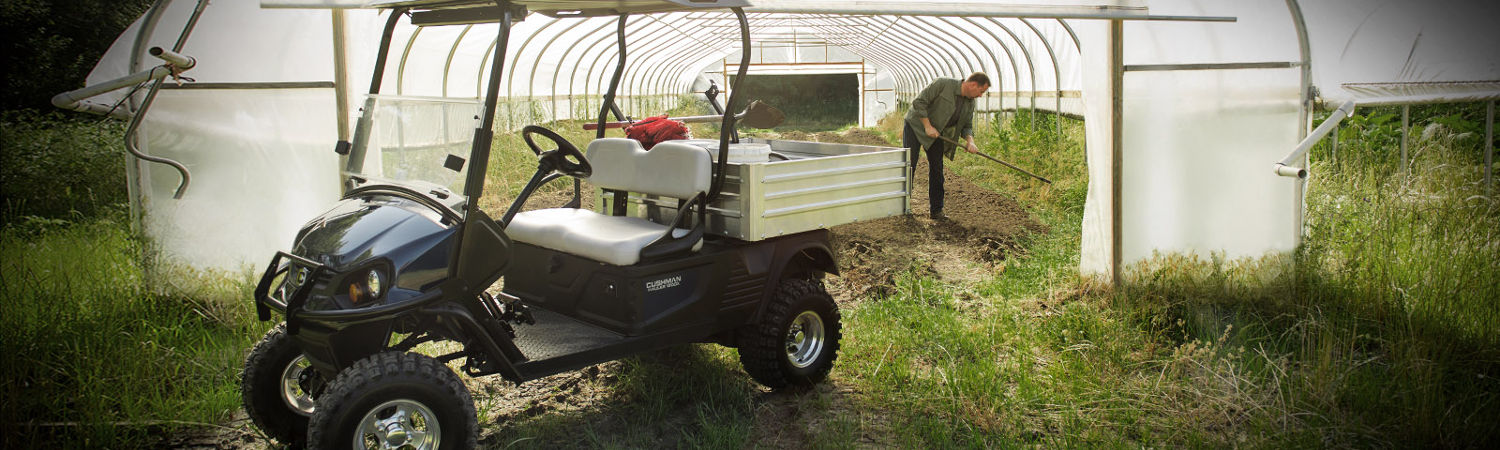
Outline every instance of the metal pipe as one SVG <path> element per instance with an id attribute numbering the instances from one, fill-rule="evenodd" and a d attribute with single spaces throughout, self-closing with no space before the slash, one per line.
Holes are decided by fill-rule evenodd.
<path id="1" fill-rule="evenodd" d="M 1050 43 L 1031 22 L 1021 17 L 1020 21 L 1033 31 L 1033 32 L 1042 43 L 1052 61 L 1054 72 L 1055 110 L 1056 139 L 1060 150 L 1061 138 L 1061 103 L 1062 93 L 1060 85 L 1060 69 L 1058 60 L 1055 52 Z"/>
<path id="2" fill-rule="evenodd" d="M 1273 165 L 1273 172 L 1280 176 L 1293 177 L 1304 179 L 1308 176 L 1306 169 L 1291 166 L 1295 161 L 1305 155 L 1313 146 L 1319 140 L 1325 136 L 1331 131 L 1344 119 L 1351 115 L 1356 105 L 1352 100 L 1344 103 L 1335 111 L 1320 125 L 1304 138 L 1291 153 Z"/>
<path id="3" fill-rule="evenodd" d="M 139 127 L 159 91 L 162 84 L 162 77 L 158 77 L 132 118 L 125 132 L 124 141 L 126 150 L 141 160 L 169 165 L 179 172 L 181 180 L 173 195 L 173 199 L 181 199 L 191 181 L 191 176 L 186 166 L 174 160 L 148 155 L 138 148 Z M 168 75 L 179 72 L 173 68 L 175 63 L 184 63 L 189 68 L 196 64 L 194 59 L 176 53 L 181 50 L 208 4 L 208 0 L 199 0 L 173 47 L 170 52 L 158 47 L 152 47 L 147 53 L 167 61 Z"/>
<path id="4" fill-rule="evenodd" d="M 622 73 L 626 65 L 626 27 L 629 14 L 619 14 L 616 34 L 618 47 L 617 64 L 599 112 L 597 122 L 599 126 L 596 138 L 605 138 L 605 124 L 610 107 L 614 104 L 615 96 L 620 83 Z"/>
<path id="5" fill-rule="evenodd" d="M 1400 169 L 1404 172 L 1408 170 L 1407 164 L 1409 124 L 1409 105 L 1402 105 L 1402 112 L 1401 134 L 1400 149 Z"/>
<path id="6" fill-rule="evenodd" d="M 490 75 L 487 83 L 484 100 L 484 111 L 481 123 L 476 129 L 469 160 L 469 166 L 465 186 L 465 196 L 469 199 L 465 204 L 465 220 L 476 217 L 474 213 L 479 211 L 479 201 L 487 173 L 488 159 L 493 142 L 493 130 L 501 80 L 505 63 L 504 58 L 511 30 L 513 15 L 512 5 L 507 2 L 497 2 L 497 6 L 503 10 L 501 19 L 498 25 L 496 41 L 497 47 L 492 59 Z M 457 266 L 450 271 L 450 276 L 457 274 Z M 471 224 L 465 223 L 465 229 Z"/>
<path id="7" fill-rule="evenodd" d="M 160 47 L 152 47 L 147 51 L 150 55 L 161 59 L 176 68 L 179 72 L 193 68 L 196 64 L 196 60 L 192 57 L 181 54 L 171 50 L 167 50 Z"/>
<path id="8" fill-rule="evenodd" d="M 345 168 L 346 171 L 355 172 L 362 170 L 373 125 L 373 117 L 375 113 L 375 101 L 374 95 L 379 94 L 383 81 L 385 69 L 389 59 L 389 51 L 395 27 L 398 21 L 405 13 L 405 7 L 391 10 L 382 32 L 382 38 L 376 52 L 376 58 L 367 92 L 369 96 L 365 100 L 361 116 L 356 123 L 354 134 Z"/>
<path id="9" fill-rule="evenodd" d="M 337 135 L 340 145 L 347 145 L 351 138 L 352 131 L 349 127 L 349 95 L 347 59 L 347 38 L 346 14 L 344 10 L 336 9 L 330 11 L 331 19 L 334 66 L 334 85 L 336 105 L 336 119 Z M 346 154 L 348 149 L 343 149 Z"/>
<path id="10" fill-rule="evenodd" d="M 1485 128 L 1485 176 L 1486 192 L 1489 196 L 1493 191 L 1494 184 L 1492 175 L 1494 150 L 1493 141 L 1493 130 L 1495 110 L 1495 101 L 1492 100 L 1487 103 L 1487 110 Z"/>
<path id="11" fill-rule="evenodd" d="M 1111 140 L 1111 223 L 1111 282 L 1113 287 L 1117 288 L 1121 286 L 1122 281 L 1121 277 L 1123 261 L 1123 167 L 1124 163 L 1123 120 L 1124 35 L 1123 20 L 1111 20 L 1109 35 L 1111 78 L 1111 122 L 1110 126 Z"/>
<path id="12" fill-rule="evenodd" d="M 719 143 L 720 149 L 717 165 L 714 171 L 709 193 L 705 199 L 704 206 L 716 200 L 722 189 L 726 175 L 728 164 L 728 153 L 731 134 L 734 130 L 735 120 L 732 109 L 735 101 L 743 96 L 741 89 L 742 84 L 747 74 L 752 47 L 752 43 L 750 38 L 748 21 L 742 7 L 734 7 L 732 10 L 739 22 L 741 34 L 741 58 L 735 79 L 730 85 L 730 93 L 721 122 Z"/>

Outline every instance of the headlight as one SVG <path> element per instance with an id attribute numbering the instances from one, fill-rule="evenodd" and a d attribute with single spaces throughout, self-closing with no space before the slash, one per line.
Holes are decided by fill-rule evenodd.
<path id="1" fill-rule="evenodd" d="M 375 269 L 370 269 L 363 275 L 355 275 L 350 277 L 347 290 L 351 303 L 357 306 L 366 303 L 370 302 L 381 297 L 385 282 L 385 275 L 377 268 Z"/>

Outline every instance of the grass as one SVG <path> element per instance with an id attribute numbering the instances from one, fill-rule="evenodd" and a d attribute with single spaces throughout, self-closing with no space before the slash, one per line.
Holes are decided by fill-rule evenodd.
<path id="1" fill-rule="evenodd" d="M 829 383 L 803 392 L 769 393 L 742 375 L 734 350 L 705 345 L 624 360 L 612 372 L 583 380 L 600 394 L 577 408 L 530 408 L 501 417 L 484 444 L 495 447 L 741 447 L 747 445 L 814 447 L 1306 447 L 1317 446 L 1488 447 L 1500 439 L 1500 310 L 1494 297 L 1500 290 L 1500 207 L 1479 182 L 1477 141 L 1462 128 L 1466 112 L 1439 112 L 1451 125 L 1415 133 L 1409 170 L 1395 161 L 1380 110 L 1361 117 L 1334 161 L 1326 148 L 1315 148 L 1306 240 L 1296 252 L 1253 261 L 1199 260 L 1167 255 L 1131 268 L 1131 282 L 1114 291 L 1078 274 L 1078 240 L 1086 181 L 1080 122 L 1064 119 L 1061 136 L 1053 133 L 1053 116 L 1039 115 L 1033 133 L 1026 111 L 981 125 L 976 133 L 984 151 L 1054 180 L 1049 186 L 984 160 L 960 156 L 951 170 L 1027 205 L 1050 232 L 1024 238 L 1025 252 L 1007 260 L 1004 272 L 972 285 L 952 284 L 912 272 L 898 278 L 889 296 L 859 299 L 845 310 L 844 347 Z M 265 327 L 251 317 L 245 284 L 228 277 L 162 272 L 146 254 L 148 244 L 131 237 L 116 207 L 94 215 L 8 216 L 0 238 L 0 293 L 6 300 L 0 335 L 10 350 L 0 354 L 4 385 L 3 430 L 7 445 L 117 446 L 188 423 L 221 423 L 239 406 L 236 379 L 243 353 Z M 518 136 L 500 132 L 488 175 L 501 188 L 480 203 L 497 215 L 536 166 Z M 580 146 L 592 138 L 571 122 L 549 125 Z M 475 392 L 483 415 L 495 410 L 500 394 Z M 885 120 L 881 133 L 897 137 L 899 121 Z M 547 192 L 570 188 L 554 182 Z"/>
<path id="2" fill-rule="evenodd" d="M 5 298 L 5 313 L 0 316 L 0 341 L 8 344 L 5 352 L 0 352 L 0 372 L 4 381 L 4 406 L 0 419 L 7 446 L 111 446 L 133 441 L 151 446 L 168 430 L 189 426 L 210 427 L 227 420 L 239 407 L 238 374 L 244 351 L 265 328 L 252 319 L 244 284 L 225 277 L 194 275 L 187 271 L 163 268 L 148 270 L 143 262 L 143 243 L 131 235 L 121 212 L 72 224 L 50 223 L 50 229 L 6 227 L 0 235 L 0 298 Z"/>
<path id="3" fill-rule="evenodd" d="M 1462 144 L 1469 136 L 1437 132 L 1415 144 L 1411 174 L 1401 173 L 1389 150 L 1345 145 L 1338 164 L 1316 163 L 1309 201 L 1309 236 L 1298 252 L 1252 261 L 1197 260 L 1168 255 L 1132 268 L 1132 282 L 1113 292 L 1077 276 L 1078 229 L 1082 205 L 1081 134 L 1076 123 L 1067 123 L 1061 148 L 1046 144 L 1053 138 L 982 126 L 979 133 L 985 150 L 1054 179 L 1053 186 L 1039 185 L 981 162 L 960 159 L 954 171 L 1027 203 L 1052 232 L 1028 240 L 1028 253 L 998 277 L 973 287 L 951 285 L 913 275 L 899 280 L 895 294 L 862 303 L 849 312 L 845 352 L 836 375 L 858 386 L 860 409 L 886 409 L 898 417 L 892 431 L 907 445 L 996 446 L 1408 446 L 1485 447 L 1500 438 L 1500 317 L 1494 294 L 1500 291 L 1497 200 L 1483 195 L 1476 153 Z"/>

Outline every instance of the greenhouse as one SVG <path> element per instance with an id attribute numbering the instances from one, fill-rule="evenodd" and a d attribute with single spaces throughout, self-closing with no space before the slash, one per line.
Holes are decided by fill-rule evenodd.
<path id="1" fill-rule="evenodd" d="M 1358 106 L 1491 102 L 1500 97 L 1499 35 L 1487 31 L 1500 5 L 1483 2 L 1390 2 L 1269 0 L 1224 2 L 1137 0 L 1089 1 L 682 1 L 683 5 L 743 6 L 750 28 L 750 52 L 744 55 L 737 17 L 722 7 L 649 14 L 662 1 L 515 2 L 554 13 L 518 17 L 504 45 L 498 45 L 496 18 L 481 21 L 424 10 L 421 2 L 375 2 L 414 7 L 396 18 L 362 0 L 264 0 L 258 3 L 161 0 L 118 39 L 89 77 L 91 87 L 129 86 L 148 79 L 165 79 L 159 86 L 107 92 L 92 87 L 59 96 L 59 106 L 132 119 L 136 151 L 180 166 L 137 160 L 129 166 L 133 209 L 140 224 L 167 252 L 197 267 L 239 270 L 286 246 L 301 225 L 341 196 L 340 161 L 334 143 L 352 139 L 369 92 L 383 101 L 431 102 L 479 108 L 497 48 L 504 51 L 495 128 L 500 131 L 560 120 L 592 120 L 610 107 L 603 103 L 618 66 L 620 76 L 614 104 L 622 117 L 652 117 L 718 88 L 718 104 L 727 104 L 735 72 L 756 76 L 842 75 L 859 125 L 872 125 L 911 100 L 931 79 L 987 72 L 995 82 L 977 103 L 984 117 L 1029 110 L 1084 120 L 1089 183 L 1082 229 L 1080 270 L 1117 279 L 1119 268 L 1161 251 L 1251 257 L 1294 249 L 1302 237 L 1303 189 L 1318 176 L 1307 172 L 1306 149 Z M 373 67 L 386 60 L 377 93 L 370 90 Z M 386 26 L 393 27 L 387 54 L 375 55 Z M 1319 111 L 1337 111 L 1325 122 L 1313 120 Z M 629 47 L 622 62 L 619 36 Z M 176 67 L 158 71 L 164 59 Z"/>

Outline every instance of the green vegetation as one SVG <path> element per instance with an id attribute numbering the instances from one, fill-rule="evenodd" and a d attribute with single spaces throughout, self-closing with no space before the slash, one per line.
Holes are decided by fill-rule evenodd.
<path id="1" fill-rule="evenodd" d="M 849 343 L 836 375 L 858 387 L 860 405 L 873 409 L 886 405 L 895 417 L 891 430 L 907 445 L 998 445 L 1337 446 L 1483 446 L 1500 438 L 1500 381 L 1500 309 L 1493 297 L 1500 290 L 1499 203 L 1482 192 L 1479 141 L 1446 114 L 1416 122 L 1410 175 L 1401 172 L 1391 148 L 1392 123 L 1376 113 L 1353 120 L 1337 164 L 1315 163 L 1309 199 L 1309 237 L 1296 253 L 1254 261 L 1197 260 L 1171 255 L 1135 267 L 1125 288 L 1112 292 L 1077 277 L 1077 232 L 1082 202 L 1081 132 L 1077 123 L 1066 123 L 1065 145 L 1058 150 L 1049 136 L 1026 133 L 1023 127 L 981 128 L 985 150 L 1058 181 L 1048 188 L 980 162 L 959 160 L 958 173 L 1024 200 L 1053 231 L 1028 242 L 1029 254 L 1009 263 L 1003 276 L 975 286 L 954 286 L 912 276 L 900 281 L 895 295 L 861 304 L 848 314 Z M 1313 159 L 1327 161 L 1326 148 Z"/>
<path id="2" fill-rule="evenodd" d="M 485 445 L 520 448 L 558 445 L 738 447 L 746 443 L 822 447 L 875 446 L 1433 446 L 1478 447 L 1500 439 L 1500 308 L 1493 299 L 1500 290 L 1500 204 L 1484 190 L 1473 108 L 1416 109 L 1409 162 L 1404 171 L 1393 148 L 1400 124 L 1384 109 L 1354 117 L 1345 128 L 1336 160 L 1324 145 L 1314 150 L 1306 240 L 1298 252 L 1250 262 L 1164 256 L 1131 269 L 1131 282 L 1115 291 L 1077 274 L 1079 227 L 1086 184 L 1081 122 L 1065 119 L 1059 136 L 1051 115 L 1038 114 L 1034 133 L 1026 111 L 991 119 L 977 129 L 984 151 L 1053 179 L 1049 186 L 985 161 L 959 156 L 953 171 L 1026 204 L 1050 232 L 1028 237 L 992 278 L 972 284 L 954 284 L 907 272 L 885 297 L 856 299 L 845 307 L 845 344 L 830 382 L 805 392 L 768 393 L 741 374 L 734 350 L 700 345 L 623 361 L 612 371 L 586 370 L 562 390 L 584 386 L 585 408 L 503 406 L 505 391 L 475 390 L 482 417 L 499 422 L 487 428 Z M 117 167 L 121 158 L 111 126 L 46 117 L 10 115 L 4 124 L 5 224 L 0 236 L 0 297 L 7 300 L 0 338 L 13 347 L 0 355 L 5 400 L 0 422 L 7 445 L 152 446 L 177 429 L 217 427 L 238 409 L 237 375 L 243 354 L 267 326 L 254 320 L 244 276 L 203 275 L 167 268 L 125 224 Z M 501 133 L 491 165 L 491 181 L 507 187 L 483 203 L 498 211 L 533 171 L 533 157 L 515 133 Z M 94 174 L 69 180 L 24 164 L 43 160 Z M 593 137 L 570 122 L 549 125 L 580 145 Z M 10 180 L 23 180 L 65 187 L 20 191 Z M 558 194 L 570 186 L 554 182 L 543 193 Z"/>
<path id="3" fill-rule="evenodd" d="M 0 113 L 0 204 L 5 222 L 26 217 L 67 220 L 100 215 L 103 209 L 126 202 L 125 165 L 122 137 L 125 125 L 117 121 L 100 121 L 86 117 L 66 116 L 59 112 L 39 113 L 23 110 Z"/>
<path id="4" fill-rule="evenodd" d="M 0 147 L 3 158 L 4 223 L 0 237 L 0 297 L 5 299 L 5 313 L 0 315 L 0 340 L 9 346 L 0 356 L 0 370 L 5 402 L 0 414 L 0 433 L 9 446 L 95 446 L 129 442 L 154 446 L 166 431 L 187 426 L 215 427 L 239 408 L 238 374 L 244 351 L 266 328 L 254 320 L 247 302 L 248 286 L 237 276 L 209 275 L 175 268 L 150 256 L 149 244 L 130 234 L 124 204 L 123 152 L 119 143 L 123 125 L 24 112 L 7 112 Z"/>
<path id="5" fill-rule="evenodd" d="M 821 131 L 845 128 L 859 122 L 858 76 L 851 74 L 824 74 L 820 75 L 748 75 L 744 81 L 741 94 L 729 109 L 737 113 L 744 110 L 751 100 L 760 100 L 783 111 L 787 120 L 781 125 L 774 128 L 778 131 Z"/>
<path id="6" fill-rule="evenodd" d="M 165 430 L 222 423 L 239 407 L 238 374 L 244 351 L 266 328 L 255 321 L 246 301 L 247 285 L 232 277 L 210 276 L 152 266 L 141 241 L 130 234 L 122 211 L 118 210 L 75 222 L 31 217 L 0 230 L 0 297 L 5 299 L 5 313 L 0 315 L 0 341 L 8 344 L 5 352 L 0 352 L 0 369 L 5 401 L 0 427 L 8 446 L 94 446 L 133 442 L 146 446 L 155 445 Z"/>

